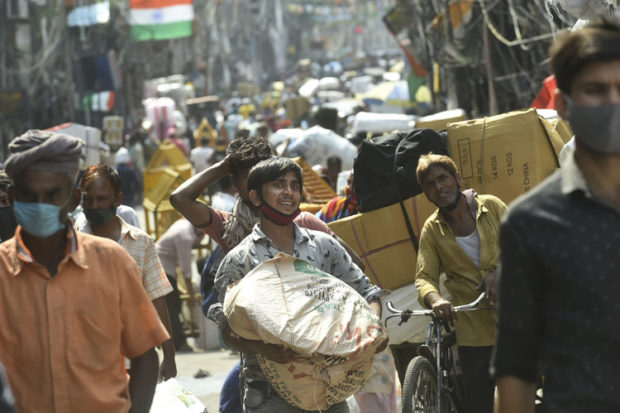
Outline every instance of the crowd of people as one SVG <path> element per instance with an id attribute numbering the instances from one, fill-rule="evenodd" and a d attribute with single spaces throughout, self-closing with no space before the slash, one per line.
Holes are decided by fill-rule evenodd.
<path id="1" fill-rule="evenodd" d="M 12 140 L 0 179 L 0 406 L 0 412 L 149 412 L 158 380 L 176 377 L 175 352 L 191 351 L 183 330 L 178 277 L 183 276 L 191 305 L 202 303 L 206 316 L 217 324 L 224 344 L 241 355 L 221 394 L 221 412 L 304 412 L 281 396 L 258 364 L 259 357 L 287 364 L 301 357 L 293 349 L 241 336 L 232 329 L 223 308 L 228 288 L 262 263 L 283 253 L 304 261 L 346 283 L 366 301 L 377 317 L 382 318 L 382 298 L 390 293 L 370 282 L 361 258 L 325 224 L 358 213 L 351 172 L 346 190 L 314 213 L 301 212 L 305 175 L 296 161 L 277 155 L 267 139 L 268 126 L 249 131 L 237 130 L 238 124 L 222 124 L 233 136 L 223 154 L 204 138 L 191 150 L 172 126 L 166 135 L 193 164 L 195 173 L 172 192 L 169 203 L 182 215 L 156 242 L 142 229 L 133 209 L 142 186 L 137 170 L 145 167 L 143 149 L 134 138 L 129 148 L 116 152 L 115 167 L 102 164 L 80 171 L 83 141 L 61 133 L 31 130 Z M 558 35 L 550 52 L 551 68 L 557 80 L 556 103 L 559 115 L 570 123 L 575 137 L 559 170 L 508 207 L 499 197 L 467 189 L 456 164 L 448 155 L 422 154 L 416 169 L 417 182 L 437 210 L 425 221 L 420 235 L 416 268 L 411 268 L 421 306 L 432 309 L 437 318 L 454 326 L 464 386 L 466 413 L 534 412 L 537 384 L 543 383 L 542 409 L 547 412 L 620 411 L 617 397 L 620 338 L 613 327 L 620 318 L 620 285 L 615 279 L 620 265 L 620 26 L 613 22 L 600 22 Z M 354 395 L 362 413 L 397 412 L 396 383 L 389 382 L 384 391 L 364 386 Z M 205 236 L 216 244 L 200 283 L 201 303 L 192 280 L 193 250 Z M 490 311 L 456 313 L 453 307 L 473 301 L 483 291 Z M 324 166 L 326 184 L 335 188 L 342 160 L 330 157 Z M 346 400 L 324 410 L 333 413 L 349 412 Z M 446 294 L 440 289 L 439 274 L 446 273 Z M 160 366 L 155 348 L 160 346 L 164 356 Z M 382 354 L 389 344 L 387 339 L 375 351 Z"/>

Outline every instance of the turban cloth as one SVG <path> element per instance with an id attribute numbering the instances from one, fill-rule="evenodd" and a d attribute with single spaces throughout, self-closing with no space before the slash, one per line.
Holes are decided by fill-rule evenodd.
<path id="1" fill-rule="evenodd" d="M 27 169 L 36 169 L 54 173 L 59 173 L 67 176 L 73 181 L 76 177 L 79 170 L 83 143 L 79 138 L 60 133 L 37 130 L 31 130 L 12 140 L 9 146 L 10 155 L 4 165 L 5 171 L 13 179 L 23 171 Z"/>

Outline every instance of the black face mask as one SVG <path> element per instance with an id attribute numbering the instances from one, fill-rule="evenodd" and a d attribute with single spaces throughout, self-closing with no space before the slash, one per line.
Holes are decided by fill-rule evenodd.
<path id="1" fill-rule="evenodd" d="M 3 241 L 13 237 L 17 224 L 12 207 L 8 206 L 6 207 L 0 207 L 0 237 Z"/>
<path id="2" fill-rule="evenodd" d="M 453 203 L 445 207 L 440 207 L 440 210 L 446 212 L 450 212 L 457 208 L 459 202 L 462 195 L 462 191 L 461 190 L 460 185 L 457 185 L 457 194 Z"/>
<path id="3" fill-rule="evenodd" d="M 84 213 L 87 219 L 91 225 L 95 226 L 99 226 L 107 224 L 116 215 L 117 207 L 112 206 L 104 209 L 84 209 Z"/>

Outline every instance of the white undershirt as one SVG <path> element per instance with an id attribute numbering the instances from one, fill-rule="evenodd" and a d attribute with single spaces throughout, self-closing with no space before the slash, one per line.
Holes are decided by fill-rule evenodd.
<path id="1" fill-rule="evenodd" d="M 458 244 L 464 251 L 473 261 L 477 267 L 480 267 L 480 247 L 481 243 L 479 233 L 477 227 L 476 227 L 475 231 L 468 235 L 463 237 L 455 237 Z"/>

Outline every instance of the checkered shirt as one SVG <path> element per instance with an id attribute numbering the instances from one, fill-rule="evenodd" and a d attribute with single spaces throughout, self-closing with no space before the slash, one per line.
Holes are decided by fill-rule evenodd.
<path id="1" fill-rule="evenodd" d="M 147 233 L 140 229 L 126 223 L 122 218 L 118 217 L 121 222 L 121 234 L 118 243 L 129 253 L 136 263 L 140 272 L 142 278 L 142 282 L 148 296 L 151 301 L 169 294 L 173 289 L 168 280 L 158 256 L 154 241 Z M 91 233 L 91 229 L 90 224 L 86 221 L 84 225 L 77 230 L 86 233 Z"/>

